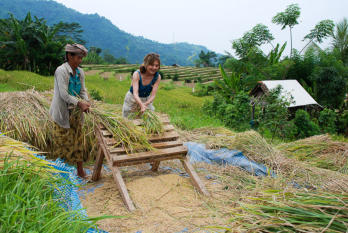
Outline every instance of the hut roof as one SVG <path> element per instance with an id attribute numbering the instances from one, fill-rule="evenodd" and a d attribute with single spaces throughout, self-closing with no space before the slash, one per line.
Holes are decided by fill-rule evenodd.
<path id="1" fill-rule="evenodd" d="M 264 81 L 259 81 L 257 86 L 252 90 L 250 94 L 254 95 L 258 89 L 259 88 L 261 88 L 264 92 L 275 88 L 280 85 L 282 88 L 281 94 L 285 97 L 287 97 L 290 93 L 293 98 L 293 103 L 291 103 L 289 107 L 295 107 L 309 105 L 317 105 L 321 107 L 311 96 L 302 86 L 297 80 L 269 80 Z"/>

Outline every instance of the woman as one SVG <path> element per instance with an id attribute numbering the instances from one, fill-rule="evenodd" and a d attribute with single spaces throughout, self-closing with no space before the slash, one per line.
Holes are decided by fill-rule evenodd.
<path id="1" fill-rule="evenodd" d="M 68 162 L 77 163 L 77 175 L 85 179 L 85 174 L 83 168 L 83 155 L 82 112 L 89 112 L 89 107 L 87 91 L 85 87 L 85 78 L 83 70 L 79 66 L 86 55 L 88 51 L 83 45 L 75 44 L 67 44 L 65 48 L 66 56 L 66 62 L 56 69 L 54 77 L 54 93 L 49 113 L 54 122 L 53 131 L 53 140 L 54 144 L 52 153 L 54 157 L 58 157 L 65 158 Z"/>
<path id="2" fill-rule="evenodd" d="M 123 117 L 128 118 L 129 114 L 138 110 L 143 113 L 148 109 L 154 111 L 153 101 L 154 101 L 158 88 L 159 84 L 161 80 L 161 76 L 158 72 L 160 68 L 160 59 L 159 55 L 154 53 L 150 53 L 145 56 L 143 65 L 140 66 L 140 69 L 133 73 L 132 82 L 130 89 L 127 93 L 125 97 L 122 111 Z"/>

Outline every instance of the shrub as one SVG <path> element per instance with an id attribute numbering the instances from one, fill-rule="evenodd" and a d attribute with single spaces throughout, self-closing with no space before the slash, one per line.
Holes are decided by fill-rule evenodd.
<path id="1" fill-rule="evenodd" d="M 305 111 L 300 109 L 301 110 L 297 110 L 295 115 L 294 122 L 297 128 L 297 137 L 302 138 L 303 138 L 319 134 L 320 132 L 319 126 L 313 122 L 310 118 L 309 114 Z"/>
<path id="2" fill-rule="evenodd" d="M 337 116 L 337 114 L 332 110 L 327 108 L 320 112 L 319 121 L 319 125 L 321 129 L 321 131 L 325 133 L 329 133 L 333 134 L 337 132 L 336 124 L 335 123 Z"/>
<path id="3" fill-rule="evenodd" d="M 174 81 L 179 81 L 179 75 L 176 73 L 175 73 L 172 79 Z"/>

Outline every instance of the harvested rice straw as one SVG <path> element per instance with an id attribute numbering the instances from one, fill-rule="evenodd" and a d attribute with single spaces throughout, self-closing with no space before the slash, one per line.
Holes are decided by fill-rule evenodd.
<path id="1" fill-rule="evenodd" d="M 130 121 L 120 116 L 103 111 L 96 108 L 91 108 L 91 114 L 93 114 L 96 124 L 103 124 L 110 133 L 112 133 L 113 137 L 116 141 L 115 147 L 122 146 L 124 147 L 127 153 L 132 153 L 142 151 L 154 150 L 148 140 L 147 136 L 140 128 L 135 125 Z"/>
<path id="2" fill-rule="evenodd" d="M 149 134 L 159 134 L 163 133 L 164 129 L 163 130 L 163 125 L 159 118 L 154 112 L 150 110 L 147 110 L 142 114 L 138 111 L 131 114 L 130 115 L 130 119 L 134 119 L 141 118 L 142 120 L 142 127 L 144 127 L 146 133 Z"/>
<path id="3" fill-rule="evenodd" d="M 2 169 L 5 162 L 29 162 L 29 166 L 37 166 L 45 171 L 54 172 L 58 171 L 52 167 L 50 162 L 39 158 L 34 155 L 39 152 L 32 150 L 35 149 L 31 146 L 22 142 L 13 139 L 2 134 L 0 134 L 0 169 Z"/>
<path id="4" fill-rule="evenodd" d="M 335 171 L 313 167 L 306 163 L 298 161 L 298 160 L 286 157 L 282 152 L 278 150 L 268 143 L 260 134 L 255 131 L 245 131 L 247 132 L 237 133 L 234 138 L 225 138 L 224 142 L 226 147 L 230 149 L 237 149 L 243 152 L 249 159 L 265 165 L 273 169 L 277 174 L 277 175 L 285 178 L 290 182 L 295 182 L 310 188 L 341 192 L 348 192 L 348 175 L 343 174 Z"/>
<path id="5" fill-rule="evenodd" d="M 52 125 L 49 119 L 48 112 L 49 104 L 40 95 L 40 94 L 34 91 L 26 91 L 24 92 L 10 92 L 0 93 L 0 130 L 3 132 L 7 132 L 7 135 L 18 140 L 26 142 L 38 148 L 43 151 L 49 151 L 51 134 L 52 130 Z"/>

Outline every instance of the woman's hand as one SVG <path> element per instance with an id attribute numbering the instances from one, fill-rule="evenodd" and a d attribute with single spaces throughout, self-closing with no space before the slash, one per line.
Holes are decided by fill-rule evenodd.
<path id="1" fill-rule="evenodd" d="M 88 112 L 89 111 L 90 103 L 81 101 L 79 101 L 77 105 L 78 105 L 78 106 L 82 111 L 83 112 Z"/>
<path id="2" fill-rule="evenodd" d="M 143 114 L 146 110 L 147 109 L 147 105 L 143 104 L 141 104 L 140 108 L 140 112 Z"/>

